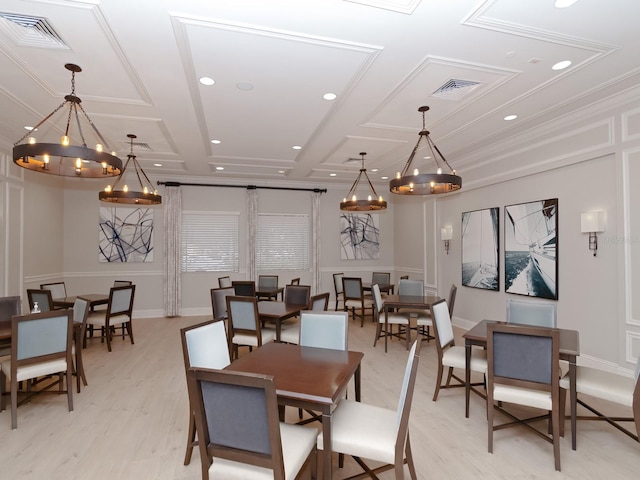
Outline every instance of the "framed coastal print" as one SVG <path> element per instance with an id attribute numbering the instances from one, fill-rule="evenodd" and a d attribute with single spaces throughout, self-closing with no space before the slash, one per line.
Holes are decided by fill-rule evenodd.
<path id="1" fill-rule="evenodd" d="M 462 244 L 462 285 L 464 286 L 499 291 L 499 207 L 492 208 L 462 213 L 462 224 L 461 228 Z"/>
<path id="2" fill-rule="evenodd" d="M 360 214 L 342 213 L 340 216 L 340 241 L 341 259 L 352 260 L 377 259 L 380 257 L 380 238 L 378 214 Z"/>
<path id="3" fill-rule="evenodd" d="M 101 207 L 99 223 L 99 262 L 153 262 L 153 210 L 149 208 L 117 208 Z"/>
<path id="4" fill-rule="evenodd" d="M 505 238 L 505 292 L 510 293 L 552 299 L 558 299 L 557 279 L 558 273 L 558 198 L 505 206 L 504 234 Z"/>

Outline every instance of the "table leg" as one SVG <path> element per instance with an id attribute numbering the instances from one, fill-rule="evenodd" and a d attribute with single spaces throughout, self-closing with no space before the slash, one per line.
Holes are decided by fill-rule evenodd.
<path id="1" fill-rule="evenodd" d="M 278 319 L 275 321 L 276 325 L 276 342 L 279 343 L 281 342 L 281 326 L 282 320 L 280 319 Z"/>
<path id="2" fill-rule="evenodd" d="M 572 356 L 569 361 L 570 389 L 570 397 L 571 419 L 572 443 L 572 449 L 576 451 L 576 445 L 577 441 L 576 436 L 576 415 L 577 403 L 576 380 L 576 375 L 577 371 L 576 364 L 576 357 Z"/>
<path id="3" fill-rule="evenodd" d="M 331 414 L 326 414 L 322 414 L 323 442 L 323 478 L 326 480 L 331 480 L 332 476 L 332 458 L 331 435 Z"/>
<path id="4" fill-rule="evenodd" d="M 385 334 L 384 338 L 385 342 L 385 353 L 387 353 L 387 342 L 389 333 L 388 314 L 388 308 L 385 307 L 384 312 L 385 310 Z"/>
<path id="5" fill-rule="evenodd" d="M 470 388 L 470 379 L 471 373 L 470 369 L 471 357 L 471 350 L 472 346 L 469 342 L 465 341 L 465 418 L 469 417 Z"/>
<path id="6" fill-rule="evenodd" d="M 358 402 L 362 401 L 361 400 L 361 363 L 357 368 L 354 374 L 355 392 L 355 400 Z"/>

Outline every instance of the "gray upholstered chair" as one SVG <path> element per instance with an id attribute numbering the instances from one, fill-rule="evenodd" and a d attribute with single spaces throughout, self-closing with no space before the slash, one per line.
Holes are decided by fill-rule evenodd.
<path id="1" fill-rule="evenodd" d="M 219 288 L 227 288 L 232 286 L 232 282 L 229 276 L 218 277 Z"/>
<path id="2" fill-rule="evenodd" d="M 337 406 L 331 418 L 332 426 L 331 440 L 333 452 L 353 456 L 356 460 L 371 477 L 383 471 L 394 469 L 396 479 L 404 479 L 404 464 L 408 464 L 411 480 L 417 480 L 411 449 L 409 430 L 409 418 L 419 360 L 419 355 L 421 342 L 415 341 L 410 349 L 401 390 L 397 409 L 393 410 L 347 399 L 342 399 Z M 371 470 L 364 462 L 362 458 L 384 463 L 383 465 Z M 319 433 L 317 444 L 319 450 L 323 445 L 323 434 Z"/>
<path id="3" fill-rule="evenodd" d="M 111 345 L 114 328 L 119 325 L 123 325 L 132 345 L 134 342 L 132 323 L 132 314 L 135 292 L 135 285 L 127 285 L 129 286 L 113 287 L 110 290 L 109 300 L 106 310 L 94 311 L 89 313 L 87 323 L 94 326 L 101 327 L 102 335 L 106 340 L 108 351 L 112 351 Z"/>
<path id="4" fill-rule="evenodd" d="M 361 278 L 357 277 L 342 277 L 343 288 L 344 308 L 345 311 L 351 311 L 352 318 L 360 317 L 361 321 L 361 327 L 363 326 L 367 308 L 371 310 L 373 318 L 373 298 L 370 296 L 365 296 Z"/>
<path id="5" fill-rule="evenodd" d="M 66 289 L 65 282 L 56 282 L 52 283 L 40 284 L 40 289 L 50 290 L 53 299 L 58 299 L 65 298 L 67 295 Z"/>
<path id="6" fill-rule="evenodd" d="M 126 280 L 114 280 L 113 285 L 115 287 L 132 285 L 133 283 L 132 281 Z"/>
<path id="7" fill-rule="evenodd" d="M 385 315 L 381 292 L 378 284 L 373 284 L 372 290 L 374 305 L 374 316 L 377 324 L 376 333 L 373 346 L 375 347 L 379 338 L 383 336 L 385 344 L 385 354 L 387 351 L 387 339 L 394 336 L 401 339 L 401 332 L 400 327 L 394 335 L 393 330 L 393 325 L 403 326 L 404 335 L 406 343 L 407 350 L 409 349 L 410 339 L 409 331 L 410 317 L 409 313 L 389 312 Z"/>
<path id="8" fill-rule="evenodd" d="M 391 284 L 391 274 L 388 272 L 372 272 L 372 282 L 371 280 L 372 285 L 377 284 L 379 285 L 381 293 L 384 295 L 389 293 L 389 289 Z"/>
<path id="9" fill-rule="evenodd" d="M 248 346 L 250 351 L 254 348 L 276 340 L 276 333 L 275 329 L 265 327 L 261 327 L 261 323 L 259 317 L 256 297 L 242 296 L 226 296 L 227 305 L 228 323 L 229 351 L 232 358 L 238 358 L 238 346 Z"/>
<path id="10" fill-rule="evenodd" d="M 228 340 L 224 321 L 216 319 L 183 328 L 180 331 L 185 371 L 185 375 L 191 367 L 215 369 L 223 369 L 231 363 L 228 347 Z M 189 465 L 192 454 L 193 448 L 197 446 L 194 408 L 191 406 L 187 445 L 185 455 L 184 465 Z M 190 400 L 190 406 L 194 403 Z"/>
<path id="11" fill-rule="evenodd" d="M 310 296 L 311 287 L 307 285 L 286 285 L 284 292 L 284 302 L 288 304 L 292 304 L 299 305 L 303 306 L 305 309 L 309 306 L 311 295 Z"/>
<path id="12" fill-rule="evenodd" d="M 57 310 L 53 311 L 12 317 L 12 347 L 10 359 L 0 362 L 0 411 L 5 410 L 5 399 L 6 379 L 9 378 L 11 397 L 11 419 L 12 429 L 17 429 L 18 386 L 19 382 L 56 375 L 60 393 L 66 392 L 69 412 L 73 410 L 72 386 L 72 371 L 73 367 L 72 352 L 73 326 L 72 312 L 68 310 Z M 66 382 L 66 390 L 62 388 Z"/>
<path id="13" fill-rule="evenodd" d="M 52 295 L 51 290 L 45 289 L 28 289 L 27 294 L 29 306 L 30 311 L 32 311 L 36 302 L 37 302 L 39 311 L 42 312 L 47 312 L 53 310 L 53 299 Z"/>
<path id="14" fill-rule="evenodd" d="M 226 320 L 228 317 L 227 311 L 226 296 L 235 296 L 235 291 L 233 287 L 226 287 L 222 288 L 212 289 L 210 290 L 213 318 L 215 320 Z"/>
<path id="15" fill-rule="evenodd" d="M 508 298 L 507 301 L 507 323 L 508 323 L 556 328 L 557 324 L 556 311 L 556 302 L 551 302 L 537 301 L 525 299 Z"/>
<path id="16" fill-rule="evenodd" d="M 315 311 L 326 311 L 328 308 L 328 304 L 330 295 L 329 291 L 324 293 L 318 294 L 311 297 L 309 305 L 309 309 Z"/>
<path id="17" fill-rule="evenodd" d="M 454 369 L 466 370 L 466 356 L 465 347 L 455 345 L 454 334 L 447 302 L 443 299 L 431 305 L 431 310 L 434 320 L 433 325 L 435 332 L 438 362 L 438 369 L 435 388 L 433 397 L 433 401 L 437 400 L 440 389 L 444 388 L 465 387 L 465 381 L 461 378 L 454 374 Z M 487 361 L 486 351 L 480 348 L 471 348 L 470 371 L 486 375 Z M 445 367 L 448 369 L 446 384 L 442 386 L 442 379 Z M 485 384 L 483 383 L 473 383 L 472 387 Z M 458 383 L 451 384 L 451 379 L 455 379 Z M 477 393 L 480 393 L 474 388 L 472 389 Z"/>
<path id="18" fill-rule="evenodd" d="M 252 297 L 256 295 L 256 288 L 255 281 L 246 281 L 233 281 L 232 286 L 234 289 L 236 296 L 245 296 Z"/>
<path id="19" fill-rule="evenodd" d="M 558 369 L 559 355 L 559 330 L 529 326 L 490 323 L 487 327 L 487 396 L 488 452 L 493 453 L 493 443 L 494 431 L 512 425 L 524 425 L 529 427 L 553 445 L 555 469 L 560 472 L 560 421 L 561 405 L 566 397 L 560 394 Z M 546 411 L 547 415 L 524 419 L 508 414 L 510 421 L 494 426 L 495 402 L 500 402 L 502 408 L 508 403 Z M 547 419 L 551 418 L 551 436 L 547 433 L 549 426 L 544 421 L 544 432 L 533 427 L 531 422 L 542 419 Z"/>
<path id="20" fill-rule="evenodd" d="M 310 469 L 311 478 L 316 478 L 317 455 L 316 442 L 317 430 L 303 426 L 280 423 L 276 390 L 272 376 L 217 370 L 192 368 L 187 371 L 189 393 L 195 413 L 203 480 L 214 479 L 236 480 L 243 479 L 266 479 L 281 480 L 302 478 L 302 472 Z"/>
<path id="21" fill-rule="evenodd" d="M 297 278 L 293 278 L 290 282 L 289 285 L 300 285 L 300 277 L 295 277 Z"/>

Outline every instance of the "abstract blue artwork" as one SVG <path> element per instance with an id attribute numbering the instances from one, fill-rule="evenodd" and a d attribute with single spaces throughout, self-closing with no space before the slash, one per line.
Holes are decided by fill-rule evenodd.
<path id="1" fill-rule="evenodd" d="M 361 260 L 368 259 L 378 259 L 380 255 L 379 226 L 378 214 L 355 214 L 343 213 L 340 217 L 340 227 L 341 259 Z"/>
<path id="2" fill-rule="evenodd" d="M 149 208 L 112 208 L 100 207 L 99 236 L 99 262 L 153 262 L 153 210 Z"/>

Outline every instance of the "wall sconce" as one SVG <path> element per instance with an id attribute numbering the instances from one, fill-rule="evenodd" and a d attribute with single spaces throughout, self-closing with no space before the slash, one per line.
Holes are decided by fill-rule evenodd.
<path id="1" fill-rule="evenodd" d="M 449 253 L 450 241 L 452 238 L 453 230 L 451 226 L 447 226 L 442 228 L 441 229 L 441 240 L 443 240 L 446 253 L 448 254 Z"/>
<path id="2" fill-rule="evenodd" d="M 581 233 L 589 233 L 589 250 L 593 250 L 593 256 L 596 256 L 597 248 L 597 233 L 604 231 L 604 211 L 594 211 L 590 212 L 581 213 Z"/>

